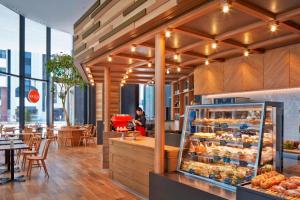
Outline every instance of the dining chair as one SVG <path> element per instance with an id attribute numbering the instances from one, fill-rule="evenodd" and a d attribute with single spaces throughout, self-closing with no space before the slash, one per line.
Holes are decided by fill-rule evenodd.
<path id="1" fill-rule="evenodd" d="M 80 137 L 78 146 L 79 145 L 81 144 L 81 142 L 84 143 L 85 146 L 87 146 L 88 141 L 91 141 L 92 136 L 93 126 L 88 126 L 84 132 L 83 130 L 83 133 Z"/>
<path id="2" fill-rule="evenodd" d="M 27 157 L 33 155 L 38 155 L 40 148 L 42 140 L 40 136 L 36 136 L 32 138 L 34 139 L 33 140 L 32 145 L 30 150 L 25 150 L 21 152 L 21 155 L 23 155 L 22 163 L 21 165 L 23 169 L 25 169 L 26 161 L 27 161 Z"/>
<path id="3" fill-rule="evenodd" d="M 46 130 L 46 139 L 52 139 L 52 141 L 57 143 L 58 145 L 58 135 L 54 134 L 54 132 L 53 128 L 49 128 L 49 126 Z"/>
<path id="4" fill-rule="evenodd" d="M 47 138 L 44 146 L 43 151 L 41 155 L 34 155 L 27 157 L 27 159 L 29 162 L 28 168 L 27 171 L 27 175 L 29 178 L 29 179 L 31 178 L 31 174 L 33 166 L 33 162 L 41 163 L 41 164 L 43 168 L 45 173 L 48 177 L 49 179 L 49 176 L 46 165 L 45 161 L 47 158 L 49 147 L 50 144 L 52 140 Z"/>

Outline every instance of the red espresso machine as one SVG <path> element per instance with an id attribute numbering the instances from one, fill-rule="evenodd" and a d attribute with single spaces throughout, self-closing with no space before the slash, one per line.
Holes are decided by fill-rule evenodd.
<path id="1" fill-rule="evenodd" d="M 112 126 L 112 130 L 114 130 L 120 132 L 125 132 L 129 131 L 134 130 L 133 117 L 129 115 L 125 114 L 116 114 L 118 115 L 114 115 L 111 119 Z"/>

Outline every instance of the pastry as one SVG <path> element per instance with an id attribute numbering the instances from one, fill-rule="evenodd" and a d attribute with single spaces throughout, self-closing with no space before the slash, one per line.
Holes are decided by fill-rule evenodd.
<path id="1" fill-rule="evenodd" d="M 270 190 L 274 192 L 283 193 L 287 190 L 283 187 L 279 185 L 275 185 L 273 186 L 272 186 Z"/>
<path id="2" fill-rule="evenodd" d="M 295 197 L 299 198 L 300 197 L 300 193 L 296 190 L 287 190 L 283 193 L 286 195 L 291 197 Z"/>

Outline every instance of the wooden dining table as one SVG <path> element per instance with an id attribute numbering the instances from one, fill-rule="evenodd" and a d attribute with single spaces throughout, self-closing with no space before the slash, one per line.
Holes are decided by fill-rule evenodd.
<path id="1" fill-rule="evenodd" d="M 23 175 L 16 177 L 15 176 L 15 166 L 14 155 L 15 150 L 29 149 L 28 148 L 30 147 L 26 144 L 22 143 L 17 143 L 20 141 L 16 140 L 12 140 L 14 144 L 13 145 L 9 144 L 5 144 L 5 140 L 3 145 L 0 144 L 0 151 L 5 151 L 5 159 L 7 162 L 7 168 L 10 172 L 10 178 L 0 178 L 0 184 L 3 184 L 11 182 L 25 182 L 24 175 Z M 11 142 L 9 141 L 8 141 L 9 143 Z"/>
<path id="2" fill-rule="evenodd" d="M 63 136 L 69 134 L 72 136 L 71 143 L 72 141 L 72 146 L 79 146 L 80 137 L 83 135 L 84 131 L 86 131 L 86 129 L 84 128 L 71 128 L 65 127 L 67 128 L 62 128 L 58 130 L 58 137 L 65 137 Z"/>

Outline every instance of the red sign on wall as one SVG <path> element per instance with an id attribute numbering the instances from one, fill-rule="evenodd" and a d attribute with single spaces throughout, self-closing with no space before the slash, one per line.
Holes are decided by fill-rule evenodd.
<path id="1" fill-rule="evenodd" d="M 40 97 L 38 90 L 34 89 L 31 89 L 28 93 L 28 94 L 27 98 L 29 102 L 33 103 L 37 103 L 39 101 Z"/>

